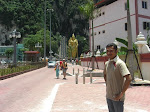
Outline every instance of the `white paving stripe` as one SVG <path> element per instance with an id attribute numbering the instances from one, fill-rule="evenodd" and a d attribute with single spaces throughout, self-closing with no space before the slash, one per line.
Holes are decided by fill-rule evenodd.
<path id="1" fill-rule="evenodd" d="M 56 96 L 59 86 L 65 84 L 63 83 L 58 83 L 60 84 L 56 84 L 52 90 L 51 93 L 51 95 L 43 101 L 41 110 L 39 111 L 42 112 L 51 112 L 52 106 Z"/>

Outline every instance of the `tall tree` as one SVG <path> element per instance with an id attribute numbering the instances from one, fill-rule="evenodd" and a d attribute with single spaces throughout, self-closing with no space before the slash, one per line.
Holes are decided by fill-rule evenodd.
<path id="1" fill-rule="evenodd" d="M 127 25 L 128 39 L 128 56 L 130 61 L 129 62 L 129 70 L 131 74 L 132 78 L 133 82 L 134 81 L 134 77 L 133 64 L 134 63 L 133 60 L 133 50 L 132 37 L 131 23 L 130 16 L 130 10 L 129 6 L 130 8 L 129 4 L 129 0 L 127 0 Z"/>
<path id="2" fill-rule="evenodd" d="M 80 5 L 85 3 L 85 1 L 81 0 L 76 1 L 74 0 L 55 0 L 53 3 L 54 15 L 52 15 L 52 19 L 55 19 L 53 20 L 52 20 L 54 24 L 52 24 L 53 31 L 56 32 L 55 30 L 57 30 L 57 32 L 59 32 L 69 40 L 70 37 L 73 33 L 77 35 L 87 36 L 88 28 L 89 24 L 88 23 L 88 18 L 86 17 L 83 18 L 83 17 L 80 12 L 79 8 L 78 8 Z"/>
<path id="3" fill-rule="evenodd" d="M 88 36 L 89 25 L 88 22 L 89 17 L 83 17 L 78 7 L 83 4 L 87 3 L 87 1 L 81 0 L 0 0 L 0 24 L 3 24 L 7 29 L 7 31 L 9 31 L 14 27 L 16 27 L 17 31 L 21 32 L 22 38 L 26 38 L 30 37 L 31 38 L 35 36 L 38 31 L 41 31 L 44 26 L 44 1 L 46 1 L 46 9 L 53 8 L 54 10 L 51 17 L 52 17 L 52 32 L 54 36 L 59 31 L 60 35 L 65 36 L 68 41 L 73 32 L 77 35 L 84 36 L 86 39 Z M 46 29 L 49 29 L 50 25 L 49 20 L 50 19 L 48 15 L 49 14 L 46 10 L 47 17 L 46 15 Z M 49 53 L 49 47 L 46 47 L 46 55 L 48 51 Z M 45 38 L 42 35 L 41 39 Z"/>
<path id="4" fill-rule="evenodd" d="M 79 7 L 82 13 L 86 15 L 91 21 L 92 23 L 92 70 L 94 70 L 94 63 L 95 59 L 94 54 L 94 35 L 93 22 L 94 17 L 93 13 L 95 8 L 94 3 L 94 1 L 92 0 L 88 0 L 88 3 L 85 4 Z"/>

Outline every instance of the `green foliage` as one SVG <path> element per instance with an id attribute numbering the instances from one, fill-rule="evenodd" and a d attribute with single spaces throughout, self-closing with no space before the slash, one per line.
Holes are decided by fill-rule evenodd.
<path id="1" fill-rule="evenodd" d="M 64 36 L 69 40 L 71 34 L 72 35 L 73 33 L 77 35 L 87 36 L 87 33 L 84 31 L 88 31 L 88 26 L 89 26 L 88 22 L 88 18 L 86 17 L 82 18 L 84 17 L 80 14 L 80 11 L 78 7 L 82 4 L 86 3 L 86 1 L 82 0 L 77 0 L 79 1 L 74 0 L 70 1 L 66 0 L 56 0 L 52 3 L 54 4 L 52 8 L 54 9 L 54 12 L 52 14 L 52 22 L 53 22 L 52 26 L 52 30 L 55 35 L 56 32 L 60 32 L 60 34 Z"/>
<path id="2" fill-rule="evenodd" d="M 44 4 L 45 0 L 0 0 L 0 24 L 3 24 L 9 31 L 13 26 L 17 27 L 17 31 L 21 32 L 22 38 L 21 42 L 22 42 L 22 40 L 25 45 L 25 47 L 30 49 L 31 50 L 35 50 L 35 45 L 37 41 L 42 43 L 42 46 L 44 46 L 43 42 L 44 36 L 43 38 L 44 32 L 43 34 L 44 20 Z M 51 23 L 52 29 L 52 49 L 54 52 L 58 52 L 59 39 L 55 37 L 59 37 L 56 32 L 59 32 L 59 35 L 65 36 L 68 40 L 73 33 L 77 35 L 81 35 L 85 37 L 89 36 L 88 35 L 87 33 L 89 28 L 89 18 L 87 17 L 83 17 L 78 7 L 92 1 L 76 0 L 46 0 L 46 9 L 54 8 L 54 12 L 51 13 L 51 17 L 52 21 Z M 48 10 L 46 13 L 46 29 L 49 29 L 50 25 L 50 18 Z M 47 53 L 45 54 L 49 55 L 49 33 L 50 32 L 46 31 L 47 43 L 46 41 L 47 46 L 46 49 Z M 43 48 L 39 49 L 43 52 Z"/>
<path id="3" fill-rule="evenodd" d="M 125 40 L 121 38 L 116 38 L 116 40 L 126 46 L 126 47 L 121 46 L 120 51 L 118 52 L 123 52 L 120 54 L 125 54 L 128 50 L 128 41 Z M 133 49 L 136 53 L 138 51 L 137 48 L 136 44 L 133 43 Z"/>
<path id="4" fill-rule="evenodd" d="M 23 48 L 19 50 L 22 52 L 26 51 L 30 51 L 29 50 L 28 48 Z"/>
<path id="5" fill-rule="evenodd" d="M 37 50 L 37 48 L 35 48 L 35 44 L 37 44 L 39 42 L 42 46 L 42 48 L 40 48 L 40 51 L 43 56 L 44 52 L 44 48 L 43 50 L 44 46 L 44 29 L 43 29 L 39 31 L 34 35 L 28 35 L 28 37 L 23 39 L 24 46 L 27 48 L 29 48 L 30 51 L 35 50 Z M 52 33 L 51 42 L 51 47 L 53 52 L 58 54 L 58 52 L 60 41 L 62 37 L 60 34 L 60 33 L 57 32 L 56 35 L 53 35 Z M 49 55 L 50 47 L 50 33 L 47 29 L 46 34 L 46 43 L 47 55 Z"/>
<path id="6" fill-rule="evenodd" d="M 28 64 L 27 62 L 24 66 L 24 64 L 21 66 L 14 67 L 13 65 L 9 65 L 9 68 L 1 69 L 0 74 L 0 76 L 2 76 L 14 73 L 20 73 L 26 71 L 35 69 L 40 68 L 45 66 L 45 64 L 43 63 L 34 63 Z"/>
<path id="7" fill-rule="evenodd" d="M 105 52 L 104 51 L 99 54 L 102 56 L 107 53 Z"/>
<path id="8" fill-rule="evenodd" d="M 82 13 L 88 17 L 88 18 L 92 19 L 93 17 L 93 13 L 95 6 L 94 5 L 94 1 L 92 0 L 87 0 L 87 3 L 83 5 L 79 6 L 79 8 L 81 12 Z"/>
<path id="9" fill-rule="evenodd" d="M 13 52 L 13 50 L 14 49 L 10 48 L 6 50 L 5 53 L 8 59 L 12 56 Z"/>
<path id="10" fill-rule="evenodd" d="M 128 46 L 128 41 L 125 40 L 121 38 L 116 38 L 117 41 L 125 45 L 126 46 Z"/>
<path id="11" fill-rule="evenodd" d="M 83 37 L 84 36 L 77 35 L 76 38 L 78 41 L 78 56 L 80 56 L 82 52 L 83 53 L 84 53 L 88 51 L 89 49 L 88 44 L 88 42 L 87 38 Z"/>
<path id="12" fill-rule="evenodd" d="M 147 43 L 149 47 L 150 45 L 150 39 L 149 30 L 150 30 L 147 26 Z"/>
<path id="13" fill-rule="evenodd" d="M 27 0 L 23 1 L 17 0 L 10 1 L 4 0 L 6 1 L 2 0 L 0 2 L 1 6 L 0 11 L 0 18 L 1 24 L 5 25 L 8 29 L 14 26 L 17 26 L 20 31 L 23 37 L 24 36 L 27 34 L 33 34 L 38 30 L 39 30 L 42 25 L 43 27 L 42 22 L 43 16 L 40 15 L 43 13 L 43 8 L 42 10 L 43 4 L 43 0 L 39 0 L 40 3 L 39 4 L 35 1 L 31 0 Z"/>

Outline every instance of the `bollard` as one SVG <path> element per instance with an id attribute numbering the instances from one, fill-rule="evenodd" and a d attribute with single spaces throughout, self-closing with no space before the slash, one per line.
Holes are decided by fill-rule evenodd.
<path id="1" fill-rule="evenodd" d="M 73 76 L 74 74 L 74 67 L 73 69 Z"/>
<path id="2" fill-rule="evenodd" d="M 77 85 L 78 83 L 78 74 L 76 72 L 75 77 L 75 81 Z"/>
<path id="3" fill-rule="evenodd" d="M 83 74 L 83 84 L 85 84 L 85 74 Z"/>
<path id="4" fill-rule="evenodd" d="M 90 83 L 92 83 L 92 73 L 90 73 Z"/>
<path id="5" fill-rule="evenodd" d="M 83 68 L 83 74 L 85 74 L 85 68 Z"/>
<path id="6" fill-rule="evenodd" d="M 85 84 L 85 68 L 83 68 L 83 84 Z"/>

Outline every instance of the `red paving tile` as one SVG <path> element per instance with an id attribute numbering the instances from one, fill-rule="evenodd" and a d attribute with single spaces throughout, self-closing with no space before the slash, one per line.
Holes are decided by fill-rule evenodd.
<path id="1" fill-rule="evenodd" d="M 105 95 L 105 85 L 103 77 L 93 77 L 93 83 L 91 84 L 89 83 L 90 81 L 89 77 L 86 77 L 86 84 L 83 84 L 83 78 L 81 77 L 79 77 L 79 84 L 75 84 L 75 77 L 73 76 L 68 76 L 65 84 L 61 85 L 58 90 L 54 103 L 53 102 L 52 112 L 108 112 Z M 150 101 L 150 94 L 149 96 L 150 90 L 150 86 L 132 86 L 127 90 L 126 94 L 125 107 L 125 112 L 150 112 L 150 105 L 149 107 Z M 77 66 L 75 65 L 74 67 L 77 73 L 77 69 L 79 68 L 81 73 L 79 74 L 83 74 L 83 69 L 81 66 Z M 71 73 L 72 71 L 72 66 L 71 66 L 68 68 L 68 72 Z"/>

